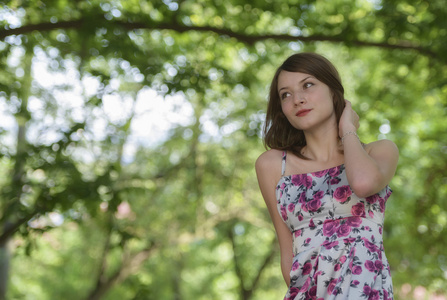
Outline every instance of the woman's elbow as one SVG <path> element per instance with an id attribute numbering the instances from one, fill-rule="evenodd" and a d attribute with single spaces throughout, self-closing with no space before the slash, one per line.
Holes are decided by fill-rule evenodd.
<path id="1" fill-rule="evenodd" d="M 351 182 L 353 183 L 350 183 L 351 190 L 352 190 L 354 194 L 361 198 L 363 198 L 376 194 L 381 188 L 379 182 L 380 184 L 380 179 L 378 178 L 356 178 L 356 179 Z"/>

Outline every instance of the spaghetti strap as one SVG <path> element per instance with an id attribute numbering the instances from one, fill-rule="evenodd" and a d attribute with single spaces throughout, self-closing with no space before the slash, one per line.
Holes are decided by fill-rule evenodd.
<path id="1" fill-rule="evenodd" d="M 287 151 L 283 151 L 282 162 L 282 171 L 281 176 L 284 176 L 285 172 L 286 162 Z"/>

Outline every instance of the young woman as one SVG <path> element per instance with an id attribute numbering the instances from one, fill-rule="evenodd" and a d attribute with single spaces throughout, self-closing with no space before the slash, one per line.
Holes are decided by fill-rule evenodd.
<path id="1" fill-rule="evenodd" d="M 358 137 L 356 131 L 359 125 L 359 119 L 350 102 L 344 99 L 344 90 L 337 70 L 327 59 L 315 53 L 300 53 L 291 56 L 279 67 L 272 81 L 265 125 L 265 145 L 270 149 L 262 154 L 255 163 L 260 188 L 275 228 L 280 247 L 282 274 L 289 288 L 284 299 L 394 299 L 389 266 L 384 251 L 382 237 L 385 203 L 392 192 L 388 185 L 395 172 L 398 159 L 398 150 L 395 144 L 388 140 L 380 140 L 364 145 Z"/>

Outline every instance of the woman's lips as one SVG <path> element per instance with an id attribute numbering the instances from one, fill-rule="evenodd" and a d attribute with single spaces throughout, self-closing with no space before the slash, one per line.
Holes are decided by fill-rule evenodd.
<path id="1" fill-rule="evenodd" d="M 308 114 L 311 110 L 312 109 L 302 109 L 304 110 L 299 110 L 296 114 L 296 116 L 301 117 L 302 117 Z"/>

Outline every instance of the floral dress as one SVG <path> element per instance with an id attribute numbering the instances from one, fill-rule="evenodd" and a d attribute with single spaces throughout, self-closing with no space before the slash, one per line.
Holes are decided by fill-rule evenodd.
<path id="1" fill-rule="evenodd" d="M 286 152 L 284 152 L 282 162 L 282 176 L 276 188 L 277 207 L 282 218 L 292 232 L 293 240 L 293 262 L 290 274 L 290 285 L 284 300 L 323 299 L 393 299 L 393 291 L 389 265 L 383 249 L 382 232 L 386 199 L 391 195 L 391 189 L 387 186 L 377 194 L 362 199 L 353 193 L 348 183 L 344 165 L 339 166 L 316 172 L 284 176 L 286 159 Z"/>

